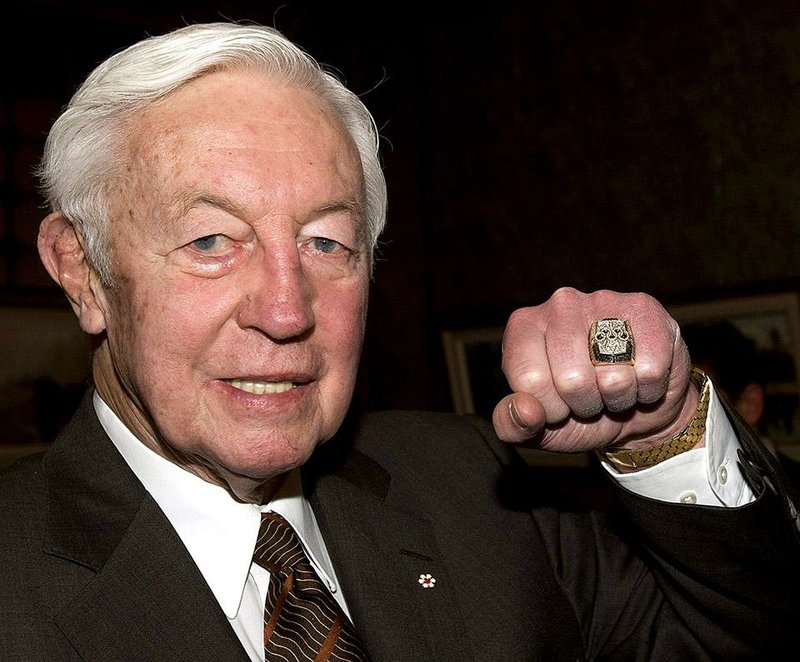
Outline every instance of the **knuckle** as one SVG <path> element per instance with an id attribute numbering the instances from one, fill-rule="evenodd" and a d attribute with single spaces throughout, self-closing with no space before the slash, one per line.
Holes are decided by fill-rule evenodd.
<path id="1" fill-rule="evenodd" d="M 636 373 L 638 382 L 642 385 L 648 386 L 657 385 L 665 382 L 668 376 L 665 370 L 659 365 L 653 362 L 637 362 L 636 367 Z"/>
<path id="2" fill-rule="evenodd" d="M 530 314 L 527 308 L 521 308 L 513 311 L 510 315 L 507 321 L 504 334 L 506 338 L 517 333 L 519 328 L 527 324 L 529 319 Z"/>
<path id="3" fill-rule="evenodd" d="M 573 298 L 582 294 L 575 288 L 568 286 L 563 286 L 556 289 L 552 294 L 551 298 L 560 298 L 564 297 Z"/>
<path id="4" fill-rule="evenodd" d="M 669 371 L 662 369 L 655 364 L 651 363 L 645 363 L 637 366 L 638 400 L 644 403 L 656 402 L 666 393 L 670 375 Z"/>
<path id="5" fill-rule="evenodd" d="M 601 412 L 603 408 L 603 400 L 597 386 L 593 371 L 587 371 L 577 368 L 565 371 L 559 375 L 557 383 L 558 392 L 571 411 L 580 418 L 590 418 Z"/>
<path id="6" fill-rule="evenodd" d="M 645 293 L 636 293 L 632 295 L 631 307 L 636 313 L 637 317 L 648 322 L 648 324 L 668 330 L 669 334 L 674 338 L 677 330 L 677 324 L 670 316 L 666 310 L 657 299 L 650 295 Z"/>
<path id="7" fill-rule="evenodd" d="M 567 308 L 574 307 L 577 303 L 584 295 L 573 287 L 560 287 L 549 297 L 548 304 L 556 309 Z"/>
<path id="8" fill-rule="evenodd" d="M 598 386 L 606 393 L 614 394 L 623 393 L 629 390 L 631 386 L 631 380 L 616 370 L 604 370 L 598 372 L 596 376 Z"/>
<path id="9" fill-rule="evenodd" d="M 556 380 L 556 386 L 559 392 L 564 396 L 570 398 L 578 397 L 589 394 L 594 389 L 596 384 L 594 376 L 588 371 L 577 369 L 566 370 L 559 374 Z"/>
<path id="10" fill-rule="evenodd" d="M 511 387 L 515 390 L 523 391 L 531 394 L 538 398 L 543 397 L 552 391 L 551 381 L 549 371 L 545 369 L 531 366 L 526 369 L 517 376 L 516 381 Z"/>

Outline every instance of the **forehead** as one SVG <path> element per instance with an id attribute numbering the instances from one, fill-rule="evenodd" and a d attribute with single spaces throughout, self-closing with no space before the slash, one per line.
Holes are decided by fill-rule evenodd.
<path id="1" fill-rule="evenodd" d="M 130 135 L 128 171 L 134 187 L 144 188 L 156 199 L 182 194 L 180 190 L 198 188 L 244 197 L 268 193 L 288 200 L 308 195 L 341 197 L 344 193 L 362 198 L 363 180 L 358 152 L 336 114 L 317 96 L 310 91 L 274 80 L 261 73 L 246 71 L 227 71 L 209 74 L 189 83 L 150 106 L 133 119 Z"/>
<path id="2" fill-rule="evenodd" d="M 143 128 L 160 129 L 164 132 L 193 127 L 227 129 L 238 128 L 254 131 L 263 131 L 273 127 L 284 129 L 293 125 L 312 124 L 327 135 L 332 131 L 343 131 L 334 113 L 314 92 L 282 81 L 261 72 L 235 69 L 208 73 L 186 84 L 147 107 L 140 116 Z"/>

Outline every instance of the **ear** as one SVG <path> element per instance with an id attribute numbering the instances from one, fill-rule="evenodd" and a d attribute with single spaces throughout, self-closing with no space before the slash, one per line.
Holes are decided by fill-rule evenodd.
<path id="1" fill-rule="evenodd" d="M 743 390 L 736 400 L 735 406 L 737 410 L 751 427 L 755 428 L 763 415 L 765 405 L 764 400 L 765 396 L 764 389 L 758 383 L 749 383 Z"/>
<path id="2" fill-rule="evenodd" d="M 67 296 L 83 330 L 90 334 L 99 334 L 106 328 L 105 301 L 103 289 L 98 276 L 87 260 L 80 235 L 72 223 L 61 212 L 54 212 L 47 216 L 40 225 L 37 244 L 41 260 L 49 274 L 64 291 Z"/>

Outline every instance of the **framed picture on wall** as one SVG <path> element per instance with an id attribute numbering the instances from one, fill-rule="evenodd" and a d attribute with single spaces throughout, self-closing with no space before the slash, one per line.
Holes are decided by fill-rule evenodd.
<path id="1" fill-rule="evenodd" d="M 444 331 L 442 335 L 452 399 L 455 413 L 476 413 L 490 420 L 495 403 L 510 391 L 501 369 L 503 327 L 481 327 L 474 328 Z"/>
<path id="2" fill-rule="evenodd" d="M 758 427 L 763 434 L 776 445 L 800 446 L 800 299 L 796 291 L 743 297 L 724 298 L 667 306 L 668 311 L 684 330 L 691 354 L 693 338 L 705 337 L 730 324 L 754 346 L 757 358 L 757 376 L 764 384 L 764 411 Z M 730 361 L 737 361 L 737 356 L 731 356 Z M 706 336 L 697 336 L 705 330 Z"/>

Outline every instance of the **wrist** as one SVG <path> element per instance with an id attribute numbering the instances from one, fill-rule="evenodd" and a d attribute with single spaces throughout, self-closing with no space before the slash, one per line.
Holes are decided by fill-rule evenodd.
<path id="1" fill-rule="evenodd" d="M 703 444 L 710 392 L 707 376 L 699 369 L 691 368 L 689 391 L 684 404 L 681 416 L 677 417 L 674 424 L 658 435 L 596 450 L 601 460 L 611 463 L 617 470 L 625 472 L 638 470 L 652 466 Z"/>

